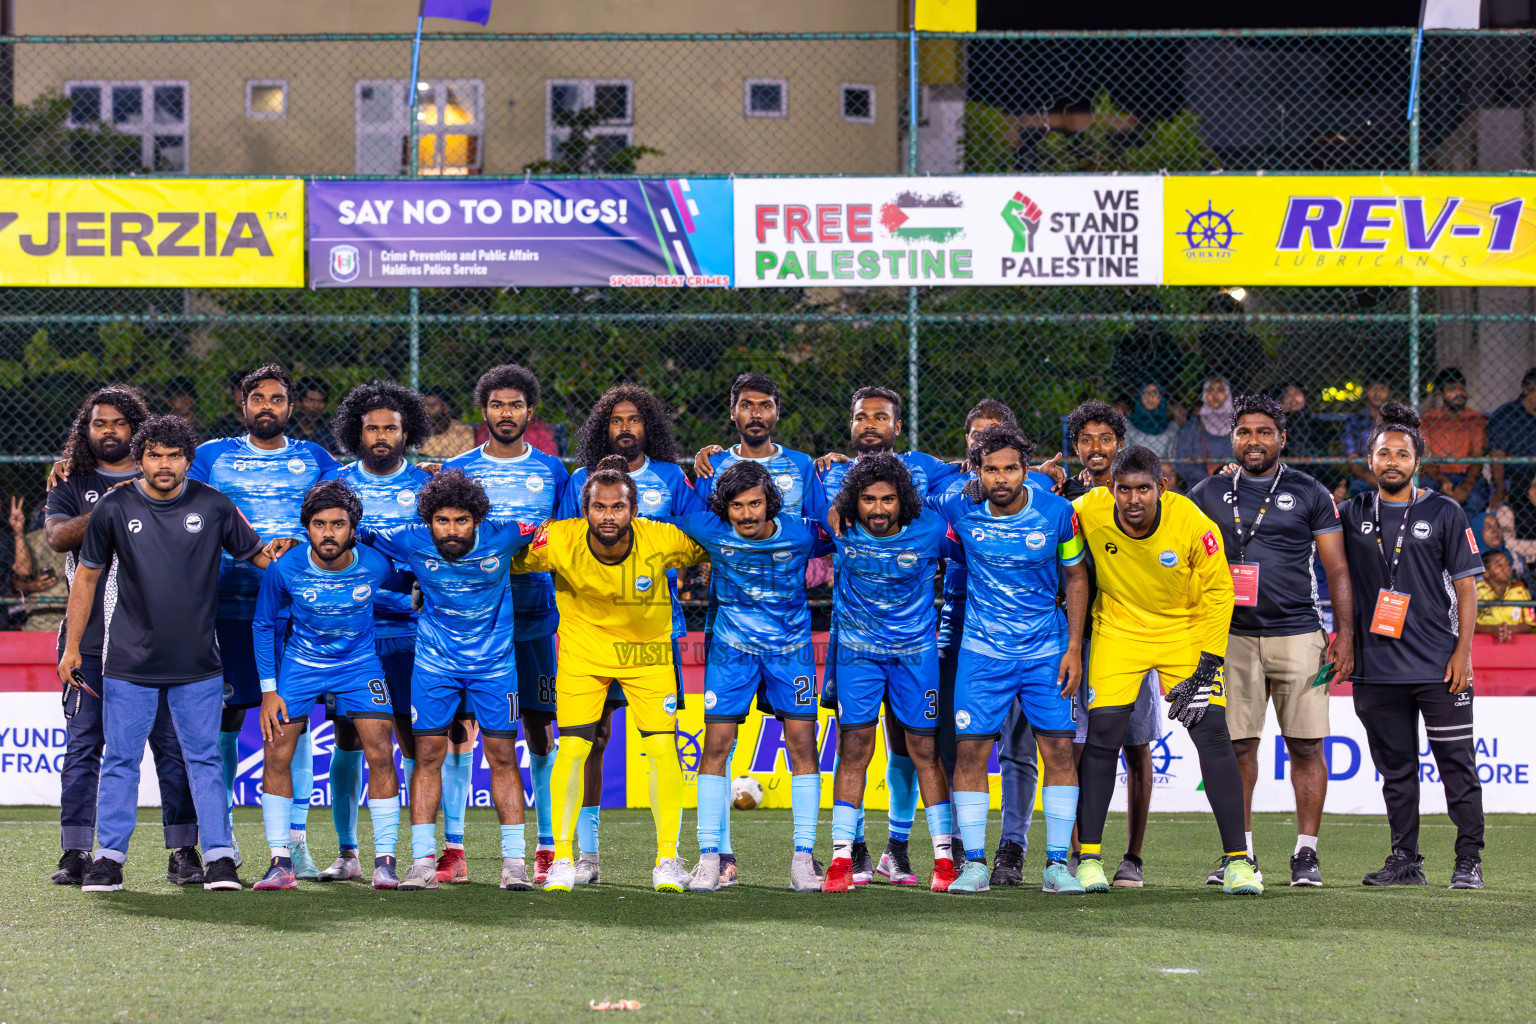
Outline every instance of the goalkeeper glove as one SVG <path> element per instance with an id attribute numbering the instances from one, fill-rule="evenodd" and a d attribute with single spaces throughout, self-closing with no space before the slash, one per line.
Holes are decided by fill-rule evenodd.
<path id="1" fill-rule="evenodd" d="M 1196 670 L 1190 677 L 1170 689 L 1165 698 L 1170 704 L 1168 717 L 1181 723 L 1187 728 L 1192 728 L 1202 719 L 1217 684 L 1217 676 L 1224 664 L 1224 658 L 1202 651 Z"/>

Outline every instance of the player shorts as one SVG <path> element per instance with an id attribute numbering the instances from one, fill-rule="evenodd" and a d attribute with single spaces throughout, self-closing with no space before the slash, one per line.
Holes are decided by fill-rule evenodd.
<path id="1" fill-rule="evenodd" d="M 335 712 L 350 719 L 388 719 L 394 716 L 381 662 L 375 657 L 354 665 L 342 667 L 316 668 L 290 661 L 283 662 L 278 671 L 277 692 L 288 707 L 290 720 L 308 721 L 310 707 L 323 695 L 328 696 L 327 705 L 329 709 L 333 698 Z"/>
<path id="2" fill-rule="evenodd" d="M 676 707 L 679 711 L 685 706 L 685 702 L 681 670 L 680 639 L 676 637 L 671 640 L 672 645 L 673 667 L 675 682 L 674 690 L 675 694 Z M 619 680 L 615 679 L 611 683 L 604 704 L 605 709 L 613 709 L 627 706 L 629 701 Z M 766 714 L 772 709 L 765 709 Z M 706 645 L 706 659 L 708 650 Z"/>
<path id="3" fill-rule="evenodd" d="M 840 646 L 838 650 L 837 685 L 835 696 L 839 729 L 855 729 L 873 726 L 878 720 L 883 702 L 903 730 L 920 735 L 937 735 L 939 673 L 937 648 L 932 646 L 907 656 L 877 655 Z"/>
<path id="4" fill-rule="evenodd" d="M 838 705 L 836 675 L 836 667 L 839 656 L 839 647 L 836 630 L 829 632 L 827 649 L 825 658 L 820 701 L 821 706 L 837 713 Z"/>
<path id="5" fill-rule="evenodd" d="M 261 702 L 260 681 L 255 659 L 253 625 L 252 620 L 216 619 L 215 631 L 223 673 L 223 702 L 226 709 L 246 709 L 259 706 Z"/>
<path id="6" fill-rule="evenodd" d="M 998 738 L 1007 713 L 1016 697 L 1023 713 L 1037 736 L 1072 737 L 1076 734 L 1075 709 L 1071 698 L 1061 696 L 1058 680 L 1061 662 L 1059 655 L 1028 661 L 997 659 L 962 647 L 958 661 L 955 689 L 955 721 L 957 738 Z"/>
<path id="7" fill-rule="evenodd" d="M 676 676 L 673 665 L 629 666 L 614 668 L 570 663 L 569 659 L 562 659 L 557 674 L 557 724 L 562 731 L 597 724 L 609 703 L 610 689 L 616 684 L 622 689 L 630 719 L 641 733 L 669 733 L 675 730 L 677 705 Z"/>
<path id="8" fill-rule="evenodd" d="M 385 681 L 390 694 L 391 705 L 397 715 L 407 717 L 412 704 L 412 682 L 415 660 L 415 635 L 397 636 L 376 638 L 375 649 L 383 668 Z"/>
<path id="9" fill-rule="evenodd" d="M 1229 636 L 1223 676 L 1226 684 L 1228 730 L 1234 740 L 1253 739 L 1262 736 L 1268 699 L 1273 701 L 1281 735 L 1296 739 L 1321 739 L 1330 735 L 1328 686 L 1311 686 L 1324 662 L 1328 639 L 1320 629 L 1306 634 L 1273 637 Z"/>
<path id="10" fill-rule="evenodd" d="M 772 655 L 749 654 L 727 643 L 711 643 L 705 674 L 704 721 L 741 723 L 746 719 L 753 700 L 762 687 L 775 714 L 788 719 L 817 720 L 815 685 L 816 677 L 813 646 L 808 642 L 789 652 Z"/>
<path id="11" fill-rule="evenodd" d="M 555 687 L 556 679 L 556 638 L 552 635 L 522 640 L 514 640 L 513 649 L 518 683 L 520 710 L 525 713 L 532 711 L 552 716 L 556 713 Z"/>
<path id="12" fill-rule="evenodd" d="M 445 675 L 417 666 L 412 679 L 411 728 L 415 736 L 445 736 L 461 705 L 471 711 L 485 735 L 495 737 L 516 737 L 519 711 L 516 675 L 509 671 L 494 675 Z"/>
<path id="13" fill-rule="evenodd" d="M 1161 694 L 1192 676 L 1198 665 L 1201 649 L 1180 640 L 1171 644 L 1096 635 L 1091 647 L 1086 678 L 1089 687 L 1088 702 L 1090 713 L 1101 708 L 1122 708 L 1134 705 L 1142 690 L 1144 677 L 1150 669 L 1158 672 Z M 1210 705 L 1225 707 L 1227 703 L 1222 675 L 1219 671 L 1216 686 L 1210 698 Z"/>
<path id="14" fill-rule="evenodd" d="M 1160 699 L 1159 677 L 1155 671 L 1150 671 L 1144 675 L 1143 686 L 1135 701 L 1125 737 L 1122 742 L 1122 746 L 1137 746 L 1153 743 L 1162 736 L 1162 713 L 1163 703 Z M 1073 698 L 1077 706 L 1077 731 L 1074 742 L 1080 744 L 1086 743 L 1088 720 L 1088 696 L 1090 689 L 1086 678 Z"/>

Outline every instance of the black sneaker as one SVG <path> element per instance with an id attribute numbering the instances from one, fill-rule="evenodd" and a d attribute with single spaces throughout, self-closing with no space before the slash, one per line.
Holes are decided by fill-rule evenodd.
<path id="1" fill-rule="evenodd" d="M 91 893 L 100 893 L 120 891 L 123 887 L 123 876 L 121 864 L 109 858 L 101 857 L 94 861 L 84 875 L 82 881 L 82 892 Z"/>
<path id="2" fill-rule="evenodd" d="M 1020 845 L 1010 840 L 1000 840 L 994 856 L 994 865 L 989 882 L 990 886 L 1015 886 L 1022 884 L 1022 868 L 1024 852 Z"/>
<path id="3" fill-rule="evenodd" d="M 1421 855 L 1413 854 L 1401 849 L 1394 849 L 1386 860 L 1383 868 L 1378 871 L 1367 874 L 1362 880 L 1363 884 L 1370 886 L 1409 885 L 1426 885 L 1427 881 L 1422 869 L 1423 859 Z"/>
<path id="4" fill-rule="evenodd" d="M 1479 857 L 1462 855 L 1457 857 L 1448 888 L 1457 889 L 1480 890 L 1484 888 L 1484 883 L 1481 871 L 1481 862 Z"/>
<path id="5" fill-rule="evenodd" d="M 1219 886 L 1224 884 L 1225 869 L 1228 861 L 1227 856 L 1223 855 L 1216 860 L 1204 883 L 1209 886 Z"/>
<path id="6" fill-rule="evenodd" d="M 204 872 L 199 853 L 195 847 L 183 847 L 172 851 L 169 856 L 166 878 L 172 884 L 178 885 L 201 884 L 204 880 Z"/>
<path id="7" fill-rule="evenodd" d="M 80 886 L 91 863 L 89 852 L 77 850 L 67 850 L 63 853 L 51 878 L 52 884 Z"/>
<path id="8" fill-rule="evenodd" d="M 854 843 L 851 852 L 852 876 L 852 884 L 857 885 L 871 884 L 874 876 L 874 865 L 866 842 L 859 841 Z"/>
<path id="9" fill-rule="evenodd" d="M 242 883 L 238 877 L 233 857 L 223 857 L 211 861 L 205 868 L 203 886 L 206 890 L 228 890 L 237 891 L 242 889 Z"/>
<path id="10" fill-rule="evenodd" d="M 1315 849 L 1311 847 L 1304 847 L 1293 856 L 1290 861 L 1292 876 L 1291 887 L 1320 887 L 1322 883 L 1319 860 Z"/>

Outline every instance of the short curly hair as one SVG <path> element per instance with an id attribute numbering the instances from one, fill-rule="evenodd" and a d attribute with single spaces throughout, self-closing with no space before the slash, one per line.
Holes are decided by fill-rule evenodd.
<path id="1" fill-rule="evenodd" d="M 969 433 L 975 420 L 980 419 L 987 419 L 1009 426 L 1017 427 L 1017 417 L 1011 408 L 999 400 L 992 398 L 983 398 L 968 412 L 965 422 L 965 433 Z"/>
<path id="2" fill-rule="evenodd" d="M 300 521 L 306 530 L 311 519 L 321 511 L 338 508 L 347 513 L 352 529 L 356 529 L 364 514 L 363 507 L 359 498 L 353 490 L 340 480 L 332 479 L 319 482 L 310 488 L 306 494 L 301 507 Z"/>
<path id="3" fill-rule="evenodd" d="M 833 502 L 833 507 L 840 518 L 848 522 L 858 522 L 859 496 L 863 490 L 873 484 L 881 482 L 890 483 L 895 489 L 899 500 L 898 525 L 903 527 L 920 517 L 923 505 L 922 500 L 907 468 L 900 458 L 889 452 L 880 452 L 862 456 L 853 463 L 845 477 L 841 488 Z"/>
<path id="4" fill-rule="evenodd" d="M 136 463 L 142 461 L 145 452 L 152 447 L 161 447 L 179 451 L 190 462 L 195 458 L 198 442 L 195 434 L 186 420 L 174 415 L 164 415 L 148 418 L 133 436 L 130 449 L 132 458 Z"/>
<path id="5" fill-rule="evenodd" d="M 483 410 L 495 390 L 514 389 L 522 393 L 530 410 L 539 404 L 540 386 L 536 375 L 530 370 L 518 364 L 501 364 L 488 369 L 476 383 L 474 395 L 477 408 Z"/>
<path id="6" fill-rule="evenodd" d="M 62 458 L 67 464 L 71 476 L 82 476 L 97 468 L 97 461 L 90 444 L 90 425 L 93 408 L 99 404 L 114 407 L 127 419 L 130 429 L 130 442 L 149 418 L 146 403 L 137 388 L 127 384 L 111 384 L 92 392 L 83 403 L 70 430 Z"/>
<path id="7" fill-rule="evenodd" d="M 894 411 L 894 418 L 899 421 L 902 417 L 903 405 L 901 397 L 897 392 L 886 388 L 875 386 L 866 386 L 858 389 L 853 392 L 850 399 L 850 414 L 860 401 L 868 399 L 882 399 L 892 404 Z"/>
<path id="8" fill-rule="evenodd" d="M 595 486 L 619 486 L 624 488 L 633 514 L 638 508 L 638 491 L 633 479 L 628 472 L 628 463 L 622 455 L 608 455 L 600 459 L 584 481 L 580 496 L 580 509 L 585 514 L 591 492 Z"/>
<path id="9" fill-rule="evenodd" d="M 444 508 L 454 508 L 469 512 L 478 526 L 490 513 L 491 505 L 482 485 L 459 470 L 440 470 L 418 495 L 417 506 L 418 515 L 423 522 L 430 524 L 435 513 Z"/>
<path id="10" fill-rule="evenodd" d="M 1068 416 L 1067 427 L 1069 444 L 1075 448 L 1080 434 L 1087 424 L 1096 422 L 1104 424 L 1112 429 L 1118 441 L 1123 443 L 1128 425 L 1124 415 L 1107 403 L 1097 400 L 1088 400 L 1076 407 Z"/>
<path id="11" fill-rule="evenodd" d="M 296 397 L 296 384 L 291 374 L 281 363 L 271 363 L 253 370 L 241 379 L 240 386 L 242 402 L 248 401 L 251 394 L 263 380 L 276 380 L 284 387 L 285 393 L 291 400 Z"/>
<path id="12" fill-rule="evenodd" d="M 760 463 L 749 461 L 739 461 L 724 470 L 718 477 L 708 499 L 708 507 L 721 521 L 729 523 L 729 504 L 741 494 L 755 487 L 761 487 L 765 493 L 766 503 L 765 519 L 775 520 L 782 511 L 782 498 L 767 469 Z"/>
<path id="13" fill-rule="evenodd" d="M 354 388 L 346 395 L 332 420 L 332 431 L 344 453 L 359 457 L 363 455 L 362 420 L 368 413 L 381 409 L 393 410 L 401 415 L 407 447 L 417 446 L 432 434 L 432 423 L 425 411 L 422 396 L 411 389 L 390 380 L 374 379 Z"/>
<path id="14" fill-rule="evenodd" d="M 608 389 L 596 402 L 578 431 L 577 462 L 591 471 L 604 456 L 616 454 L 610 441 L 608 422 L 615 406 L 626 401 L 633 403 L 642 415 L 645 433 L 643 448 L 646 455 L 655 462 L 677 463 L 679 459 L 679 452 L 673 436 L 668 410 L 652 392 L 637 383 L 623 383 Z"/>
<path id="15" fill-rule="evenodd" d="M 1249 394 L 1236 397 L 1234 401 L 1230 428 L 1235 429 L 1240 418 L 1246 415 L 1255 414 L 1267 416 L 1273 421 L 1278 431 L 1282 432 L 1286 431 L 1286 415 L 1280 403 L 1273 397 L 1261 394 Z"/>

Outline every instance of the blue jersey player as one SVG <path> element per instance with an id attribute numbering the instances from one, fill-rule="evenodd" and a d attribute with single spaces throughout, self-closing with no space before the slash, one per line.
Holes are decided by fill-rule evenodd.
<path id="1" fill-rule="evenodd" d="M 398 885 L 394 854 L 398 831 L 399 793 L 393 758 L 391 696 L 374 642 L 374 602 L 387 586 L 401 591 L 405 578 L 387 558 L 372 548 L 354 546 L 354 533 L 364 514 L 359 498 L 340 480 L 318 483 L 306 497 L 300 513 L 308 539 L 271 565 L 262 578 L 254 623 L 255 651 L 262 693 L 261 721 L 264 746 L 262 813 L 272 858 L 268 873 L 254 886 L 258 891 L 296 888 L 290 844 L 290 823 L 293 782 L 290 767 L 296 741 L 307 725 L 309 709 L 322 694 L 330 693 L 360 739 L 370 767 L 369 806 L 375 845 L 373 888 L 392 889 Z M 301 711 L 296 720 L 289 709 Z"/>
<path id="2" fill-rule="evenodd" d="M 331 426 L 340 449 L 357 458 L 338 474 L 362 502 L 362 528 L 379 529 L 417 522 L 416 503 L 418 494 L 432 476 L 404 459 L 404 451 L 430 437 L 431 425 L 420 394 L 389 380 L 373 380 L 357 386 L 343 400 Z M 409 789 L 414 769 L 415 748 L 409 715 L 417 617 L 407 593 L 381 590 L 374 595 L 374 640 L 395 717 L 394 736 L 401 750 L 405 786 Z M 332 814 L 338 837 L 339 853 L 335 862 L 319 873 L 319 881 L 351 880 L 362 877 L 357 852 L 357 818 L 363 780 L 364 749 L 361 738 L 346 716 L 333 714 L 334 740 L 329 772 L 332 795 Z"/>
<path id="3" fill-rule="evenodd" d="M 709 553 L 718 612 L 706 670 L 704 705 L 705 740 L 698 771 L 699 844 L 701 857 L 689 889 L 708 892 L 720 888 L 720 823 L 728 798 L 728 767 L 739 729 L 761 687 L 771 708 L 784 721 L 784 737 L 792 774 L 790 789 L 795 831 L 789 883 L 795 891 L 819 891 L 823 882 L 813 857 L 821 790 L 815 686 L 816 676 L 804 571 L 820 534 L 820 527 L 796 515 L 783 513 L 778 491 L 768 469 L 756 461 L 740 461 L 718 476 L 706 510 L 671 521 Z"/>
<path id="4" fill-rule="evenodd" d="M 976 485 L 933 502 L 964 549 L 969 585 L 954 696 L 958 755 L 953 781 L 956 814 L 966 850 L 966 863 L 948 891 L 966 894 L 990 888 L 985 858 L 985 825 L 990 798 L 986 772 L 992 745 L 1014 700 L 1018 699 L 1034 731 L 1044 764 L 1044 810 L 1047 821 L 1047 860 L 1042 889 L 1047 892 L 1083 893 L 1066 864 L 1079 795 L 1071 743 L 1076 733 L 1072 695 L 1081 681 L 1081 641 L 1089 587 L 1082 536 L 1069 502 L 1027 484 L 1028 455 L 1033 445 L 1015 428 L 999 425 L 981 432 L 967 454 L 977 476 Z M 1067 612 L 1064 618 L 1056 600 L 1064 578 Z"/>
<path id="5" fill-rule="evenodd" d="M 292 410 L 293 378 L 283 366 L 271 363 L 248 374 L 240 381 L 247 435 L 211 440 L 199 445 L 187 478 L 211 485 L 230 498 L 263 540 L 304 536 L 299 513 L 305 495 L 316 482 L 335 478 L 341 466 L 327 451 L 309 442 L 283 436 Z M 262 574 L 251 567 L 226 556 L 221 563 L 216 629 L 224 673 L 224 710 L 220 734 L 220 749 L 231 808 L 238 765 L 238 738 L 247 710 L 262 703 L 255 661 L 252 623 Z M 298 878 L 317 879 L 318 873 L 304 838 L 313 780 L 313 760 L 308 732 L 303 733 L 294 754 L 293 860 Z"/>
<path id="6" fill-rule="evenodd" d="M 705 509 L 678 463 L 678 450 L 672 435 L 669 413 L 659 399 L 643 386 L 625 383 L 609 389 L 596 401 L 579 431 L 577 457 L 580 467 L 573 473 L 555 518 L 560 519 L 582 518 L 581 496 L 589 471 L 606 455 L 624 456 L 636 490 L 638 518 L 665 519 Z M 577 844 L 581 853 L 575 865 L 576 884 L 588 884 L 599 880 L 598 841 L 602 787 L 603 754 L 610 739 L 612 711 L 626 703 L 621 686 L 613 685 L 595 733 L 592 749 L 584 764 L 584 793 L 576 827 Z M 687 631 L 676 593 L 676 570 L 666 572 L 672 596 L 674 665 L 678 667 L 678 706 L 682 707 L 681 660 L 677 642 Z"/>
<path id="7" fill-rule="evenodd" d="M 563 501 L 570 475 L 560 460 L 529 445 L 523 436 L 539 399 L 539 383 L 532 371 L 516 364 L 503 364 L 486 371 L 477 382 L 475 396 L 491 435 L 486 443 L 445 463 L 445 468 L 458 469 L 483 486 L 490 501 L 492 518 L 538 524 L 552 518 Z M 517 629 L 513 645 L 525 739 L 529 755 L 538 830 L 534 872 L 534 884 L 544 884 L 553 860 L 554 839 L 549 785 L 555 758 L 555 700 L 557 611 L 550 572 L 512 575 L 510 592 Z M 452 744 L 446 761 L 445 780 L 444 803 L 447 818 L 457 817 L 458 828 L 448 828 L 450 845 L 462 828 L 473 755 L 473 736 L 468 736 L 464 745 Z M 454 853 L 451 844 L 443 858 Z"/>
<path id="8" fill-rule="evenodd" d="M 836 543 L 833 625 L 838 634 L 838 759 L 833 808 L 833 856 L 823 890 L 842 893 L 851 886 L 858 809 L 862 806 L 867 768 L 875 746 L 874 730 L 887 697 L 896 726 L 903 732 L 917 774 L 935 851 L 931 890 L 944 892 L 956 875 L 949 844 L 953 829 L 948 781 L 937 753 L 938 677 L 933 590 L 939 560 L 959 555 L 945 519 L 926 507 L 904 464 L 890 452 L 862 456 L 847 474 L 831 513 L 842 529 Z M 909 872 L 904 840 L 898 849 Z"/>
<path id="9" fill-rule="evenodd" d="M 440 769 L 447 751 L 449 727 L 462 702 L 467 702 L 479 723 L 491 772 L 491 795 L 502 825 L 502 889 L 532 889 L 525 862 L 524 797 L 517 748 L 518 693 L 511 655 L 514 630 L 508 579 L 511 556 L 532 541 L 535 525 L 487 519 L 491 506 L 482 487 L 456 470 L 442 470 L 418 496 L 420 523 L 361 533 L 361 539 L 416 574 L 425 602 L 418 626 L 411 713 L 418 758 L 411 791 L 413 864 L 398 886 L 401 890 L 437 888 L 435 821 L 442 790 Z"/>

